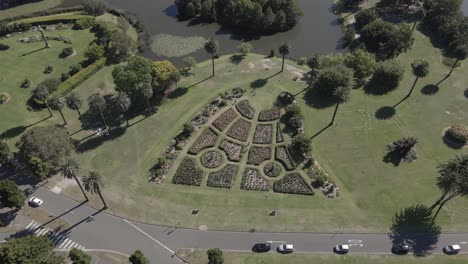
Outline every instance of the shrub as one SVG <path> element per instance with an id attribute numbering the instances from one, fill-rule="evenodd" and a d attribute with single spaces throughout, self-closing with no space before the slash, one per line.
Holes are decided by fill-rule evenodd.
<path id="1" fill-rule="evenodd" d="M 195 155 L 197 154 L 204 149 L 215 146 L 216 140 L 218 136 L 213 130 L 208 128 L 201 134 L 200 135 L 193 144 L 188 151 L 188 153 Z"/>
<path id="2" fill-rule="evenodd" d="M 404 70 L 398 61 L 394 60 L 382 62 L 377 65 L 377 66 L 372 77 L 371 82 L 369 85 L 369 92 L 377 94 L 383 94 L 395 89 L 403 78 L 404 74 Z"/>
<path id="3" fill-rule="evenodd" d="M 243 152 L 242 153 L 243 148 L 242 146 L 236 143 L 232 142 L 228 140 L 223 140 L 218 147 L 226 153 L 228 160 L 235 162 L 239 162 L 241 160 Z"/>
<path id="4" fill-rule="evenodd" d="M 24 205 L 26 198 L 26 197 L 23 192 L 18 186 L 15 182 L 8 180 L 0 180 L 0 201 L 3 205 L 11 208 L 12 207 L 20 208 Z"/>
<path id="5" fill-rule="evenodd" d="M 53 72 L 54 71 L 54 67 L 50 65 L 49 65 L 47 66 L 46 66 L 43 72 L 45 74 L 49 74 Z"/>
<path id="6" fill-rule="evenodd" d="M 189 123 L 185 123 L 182 131 L 180 135 L 182 139 L 186 139 L 190 137 L 195 130 L 195 127 L 191 124 L 193 123 L 187 122 Z"/>
<path id="7" fill-rule="evenodd" d="M 54 78 L 48 78 L 46 79 L 37 85 L 38 86 L 43 86 L 47 88 L 50 93 L 56 91 L 61 83 L 60 79 Z"/>
<path id="8" fill-rule="evenodd" d="M 9 162 L 11 154 L 10 149 L 6 143 L 0 140 L 0 165 L 5 165 Z"/>
<path id="9" fill-rule="evenodd" d="M 465 125 L 459 124 L 453 124 L 447 131 L 447 135 L 451 136 L 450 137 L 456 141 L 463 143 L 466 143 L 468 140 L 468 129 Z"/>
<path id="10" fill-rule="evenodd" d="M 172 184 L 177 184 L 195 186 L 200 186 L 202 181 L 203 175 L 203 171 L 197 167 L 195 159 L 190 158 L 186 157 L 181 163 L 174 176 L 172 180 Z"/>
<path id="11" fill-rule="evenodd" d="M 347 46 L 348 46 L 354 41 L 356 33 L 354 29 L 350 27 L 346 28 L 344 36 L 344 45 Z"/>
<path id="12" fill-rule="evenodd" d="M 283 106 L 286 106 L 293 103 L 295 99 L 294 95 L 288 92 L 284 91 L 282 93 L 281 91 L 277 97 L 278 102 Z"/>
<path id="13" fill-rule="evenodd" d="M 354 79 L 354 75 L 353 70 L 350 69 L 341 65 L 334 67 L 330 67 L 322 70 L 317 79 L 315 83 L 313 88 L 317 90 L 322 96 L 331 98 L 333 97 L 333 93 L 337 87 L 349 87 L 353 86 Z"/>
<path id="14" fill-rule="evenodd" d="M 282 143 L 284 141 L 281 125 L 280 123 L 277 123 L 276 138 L 276 143 Z"/>
<path id="15" fill-rule="evenodd" d="M 312 149 L 311 143 L 311 139 L 307 138 L 302 135 L 299 135 L 294 138 L 290 147 L 291 151 L 292 151 L 293 155 L 297 161 L 302 161 L 306 158 L 305 157 L 309 155 Z"/>
<path id="16" fill-rule="evenodd" d="M 239 52 L 244 55 L 248 55 L 246 54 L 250 53 L 253 48 L 251 44 L 249 43 L 242 43 L 237 47 Z"/>
<path id="17" fill-rule="evenodd" d="M 129 258 L 130 263 L 135 264 L 150 264 L 150 262 L 144 255 L 140 250 L 136 250 Z"/>
<path id="18" fill-rule="evenodd" d="M 276 106 L 269 110 L 264 110 L 260 112 L 259 116 L 258 121 L 262 122 L 266 122 L 273 121 L 279 119 L 280 115 L 280 109 Z"/>
<path id="19" fill-rule="evenodd" d="M 10 46 L 6 44 L 0 43 L 0 51 L 8 50 L 10 47 Z"/>
<path id="20" fill-rule="evenodd" d="M 75 74 L 69 78 L 61 84 L 60 84 L 55 93 L 65 95 L 74 89 L 86 80 L 91 76 L 104 67 L 106 60 L 105 58 L 101 58 L 101 59 L 81 70 L 76 74 Z"/>
<path id="21" fill-rule="evenodd" d="M 74 64 L 69 67 L 69 72 L 67 72 L 71 75 L 70 76 L 76 75 L 75 74 L 82 70 L 82 68 L 81 64 L 77 63 L 78 64 Z"/>
<path id="22" fill-rule="evenodd" d="M 32 86 L 33 82 L 31 80 L 27 79 L 25 79 L 21 84 L 21 86 L 20 84 L 21 88 L 28 88 Z"/>
<path id="23" fill-rule="evenodd" d="M 273 126 L 270 124 L 262 125 L 264 124 L 261 124 L 257 125 L 254 136 L 253 143 L 260 144 L 271 144 L 272 142 L 272 138 Z"/>
<path id="24" fill-rule="evenodd" d="M 278 163 L 274 162 L 269 162 L 271 163 L 267 163 L 264 167 L 264 171 L 265 175 L 269 176 L 270 177 L 276 177 L 280 175 L 282 171 L 282 169 L 280 165 Z"/>
<path id="25" fill-rule="evenodd" d="M 67 47 L 63 49 L 59 56 L 62 58 L 65 58 L 73 54 L 73 50 L 74 51 L 72 47 Z"/>
<path id="26" fill-rule="evenodd" d="M 93 27 L 95 23 L 95 18 L 83 18 L 75 21 L 74 28 L 80 30 L 81 30 Z"/>
<path id="27" fill-rule="evenodd" d="M 222 154 L 218 151 L 214 150 L 210 150 L 202 155 L 201 157 L 201 161 L 202 165 L 208 168 L 214 168 L 218 167 L 222 164 L 223 160 L 223 158 Z"/>
<path id="28" fill-rule="evenodd" d="M 104 1 L 100 0 L 83 0 L 81 4 L 83 5 L 83 9 L 88 13 L 92 15 L 96 15 L 96 16 L 104 14 L 104 13 L 107 9 L 107 6 Z"/>
<path id="29" fill-rule="evenodd" d="M 317 170 L 319 171 L 316 171 L 315 179 L 313 183 L 313 185 L 317 188 L 322 187 L 328 179 L 327 175 L 321 170 Z"/>
<path id="30" fill-rule="evenodd" d="M 309 195 L 313 195 L 315 193 L 312 189 L 306 182 L 299 173 L 293 173 L 287 175 L 283 178 L 279 180 L 274 183 L 273 188 L 274 192 L 293 194 Z"/>
<path id="31" fill-rule="evenodd" d="M 0 92 L 0 104 L 3 104 L 9 101 L 11 97 L 10 96 L 7 92 Z"/>
<path id="32" fill-rule="evenodd" d="M 64 82 L 68 79 L 70 78 L 70 74 L 68 73 L 62 73 L 61 76 L 61 81 Z"/>
<path id="33" fill-rule="evenodd" d="M 268 191 L 269 187 L 268 183 L 264 178 L 260 176 L 260 174 L 258 170 L 253 168 L 246 168 L 244 172 L 244 176 L 243 176 L 241 184 L 241 188 L 245 190 L 251 190 Z"/>
<path id="34" fill-rule="evenodd" d="M 344 62 L 346 66 L 354 70 L 354 77 L 359 80 L 363 80 L 369 77 L 374 71 L 377 65 L 374 55 L 363 50 L 359 49 L 355 51 L 346 55 Z"/>
<path id="35" fill-rule="evenodd" d="M 302 57 L 297 60 L 297 64 L 301 66 L 306 64 L 307 60 L 307 59 L 306 57 Z"/>
<path id="36" fill-rule="evenodd" d="M 377 19 L 379 16 L 376 10 L 377 9 L 371 8 L 367 9 L 365 9 L 357 13 L 355 16 L 356 23 L 355 24 L 357 29 L 359 30 L 363 28 L 363 27 Z"/>
<path id="37" fill-rule="evenodd" d="M 250 164 L 258 165 L 264 161 L 269 160 L 271 157 L 271 148 L 269 147 L 264 147 L 252 146 L 250 149 L 250 150 L 247 163 Z"/>
<path id="38" fill-rule="evenodd" d="M 207 251 L 208 259 L 208 264 L 223 264 L 224 262 L 223 252 L 218 248 L 212 248 L 214 249 L 210 249 Z"/>
<path id="39" fill-rule="evenodd" d="M 296 166 L 292 159 L 286 146 L 277 146 L 276 148 L 275 155 L 275 159 L 280 162 L 284 166 L 286 170 L 290 171 L 295 169 L 297 167 Z"/>
<path id="40" fill-rule="evenodd" d="M 214 127 L 221 131 L 222 131 L 227 128 L 232 121 L 238 117 L 238 115 L 234 109 L 230 108 L 224 112 L 212 123 Z"/>
<path id="41" fill-rule="evenodd" d="M 228 136 L 241 141 L 245 142 L 248 140 L 249 130 L 250 132 L 251 123 L 242 118 L 239 118 L 230 128 L 227 133 Z"/>
<path id="42" fill-rule="evenodd" d="M 243 116 L 249 119 L 253 119 L 253 118 L 255 114 L 255 110 L 250 104 L 248 100 L 244 100 L 236 104 L 236 108 L 242 116 Z"/>
<path id="43" fill-rule="evenodd" d="M 93 43 L 89 45 L 84 53 L 84 55 L 88 60 L 90 63 L 94 62 L 104 56 L 105 49 L 104 48 L 104 47 L 95 43 Z"/>
<path id="44" fill-rule="evenodd" d="M 235 177 L 237 173 L 238 167 L 238 166 L 230 164 L 228 164 L 222 169 L 216 172 L 213 172 L 209 174 L 207 182 L 207 186 L 211 187 L 226 188 L 230 188 L 234 185 L 235 181 Z"/>
<path id="45" fill-rule="evenodd" d="M 69 257 L 73 264 L 90 264 L 91 262 L 91 256 L 90 256 L 84 252 L 75 248 L 73 248 L 69 253 Z"/>

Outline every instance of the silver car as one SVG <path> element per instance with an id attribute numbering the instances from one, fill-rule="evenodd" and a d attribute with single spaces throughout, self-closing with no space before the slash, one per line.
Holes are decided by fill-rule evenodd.
<path id="1" fill-rule="evenodd" d="M 33 198 L 30 198 L 28 202 L 31 206 L 36 207 L 38 207 L 43 204 L 43 201 L 40 199 L 36 197 L 31 197 Z"/>
<path id="2" fill-rule="evenodd" d="M 456 245 L 450 245 L 446 246 L 443 248 L 443 252 L 447 254 L 458 254 L 456 253 L 460 252 L 461 248 L 460 246 L 455 244 Z"/>
<path id="3" fill-rule="evenodd" d="M 277 252 L 284 253 L 292 253 L 294 250 L 294 246 L 291 244 L 283 244 L 279 245 L 277 249 L 279 251 Z"/>

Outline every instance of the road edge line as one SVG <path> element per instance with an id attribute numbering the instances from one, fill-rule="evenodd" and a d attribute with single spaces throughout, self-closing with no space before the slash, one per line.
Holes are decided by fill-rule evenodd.
<path id="1" fill-rule="evenodd" d="M 125 219 L 122 220 L 124 221 L 133 227 L 144 235 L 148 237 L 150 239 L 157 243 L 164 248 L 170 252 L 170 253 L 175 254 L 175 252 L 173 250 L 166 246 L 162 243 L 145 232 L 132 223 Z"/>

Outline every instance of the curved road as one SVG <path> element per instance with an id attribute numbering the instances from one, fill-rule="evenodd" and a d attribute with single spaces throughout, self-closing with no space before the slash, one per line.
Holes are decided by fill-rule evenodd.
<path id="1" fill-rule="evenodd" d="M 218 247 L 224 250 L 251 252 L 251 248 L 255 243 L 269 241 L 275 246 L 280 243 L 293 243 L 298 252 L 325 253 L 332 254 L 332 248 L 337 244 L 345 243 L 351 245 L 350 253 L 381 254 L 391 254 L 392 242 L 387 234 L 353 234 L 331 233 L 258 233 L 222 231 L 207 231 L 159 226 L 139 223 L 124 219 L 96 210 L 62 195 L 54 193 L 45 188 L 41 187 L 34 192 L 34 196 L 38 197 L 44 201 L 42 209 L 69 222 L 71 226 L 62 232 L 74 241 L 83 246 L 88 250 L 96 249 L 117 251 L 130 255 L 134 250 L 139 249 L 154 263 L 185 263 L 173 254 L 177 249 L 188 248 L 205 249 Z M 468 234 L 441 234 L 438 238 L 438 242 L 428 252 L 442 255 L 442 247 L 448 244 L 459 243 L 462 247 L 462 252 L 468 248 Z M 88 217 L 94 214 L 94 221 L 86 221 Z M 422 236 L 417 239 L 423 243 L 426 237 Z"/>

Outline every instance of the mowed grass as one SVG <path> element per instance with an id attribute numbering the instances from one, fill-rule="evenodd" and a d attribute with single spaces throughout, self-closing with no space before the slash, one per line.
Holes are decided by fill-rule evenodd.
<path id="1" fill-rule="evenodd" d="M 345 255 L 347 256 L 310 254 L 296 253 L 287 255 L 283 255 L 276 253 L 257 254 L 255 253 L 245 253 L 223 252 L 225 263 L 234 264 L 270 264 L 303 263 L 316 263 L 339 264 L 460 264 L 468 262 L 468 256 L 461 255 L 455 256 L 430 256 L 422 258 L 419 258 L 411 256 L 388 256 L 380 255 L 376 256 L 366 255 Z M 185 260 L 192 264 L 203 264 L 208 263 L 206 251 L 196 251 L 192 253 L 187 253 Z"/>
<path id="2" fill-rule="evenodd" d="M 68 38 L 72 41 L 71 45 L 56 41 L 49 41 L 52 47 L 50 48 L 44 48 L 44 42 L 28 43 L 17 43 L 17 40 L 23 37 L 40 34 L 38 33 L 26 33 L 14 36 L 8 39 L 2 38 L 0 42 L 9 45 L 10 49 L 0 52 L 0 91 L 8 92 L 13 98 L 8 103 L 0 106 L 0 130 L 6 138 L 8 143 L 13 146 L 21 132 L 22 132 L 28 127 L 48 117 L 47 111 L 43 111 L 37 112 L 28 110 L 26 103 L 31 96 L 31 92 L 38 83 L 49 77 L 59 78 L 61 74 L 68 71 L 70 65 L 75 64 L 83 60 L 83 53 L 89 43 L 94 39 L 94 35 L 87 30 L 80 31 L 70 30 L 60 30 L 62 31 L 48 32 L 44 34 L 54 36 L 63 36 Z M 73 47 L 77 52 L 76 56 L 64 59 L 58 57 L 64 47 Z M 26 77 L 33 82 L 33 86 L 27 89 L 19 87 Z M 60 117 L 56 115 L 49 120 L 45 120 L 41 124 L 59 123 Z M 51 74 L 44 74 L 43 71 L 47 65 L 52 65 L 56 70 Z"/>
<path id="3" fill-rule="evenodd" d="M 25 4 L 3 10 L 0 10 L 0 20 L 18 16 L 25 15 L 32 13 L 51 9 L 56 7 L 60 5 L 63 1 L 64 0 L 43 0 L 38 2 Z"/>

